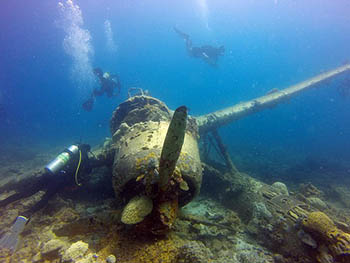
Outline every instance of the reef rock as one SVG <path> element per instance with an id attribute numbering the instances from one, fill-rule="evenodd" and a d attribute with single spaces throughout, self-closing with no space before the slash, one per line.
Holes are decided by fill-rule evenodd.
<path id="1" fill-rule="evenodd" d="M 88 250 L 89 245 L 88 244 L 83 242 L 84 241 L 80 241 L 73 243 L 64 253 L 62 257 L 62 262 L 74 262 L 78 260 L 79 259 L 84 257 Z"/>
<path id="2" fill-rule="evenodd" d="M 334 186 L 330 188 L 332 189 L 333 194 L 336 198 L 336 200 L 341 202 L 345 208 L 350 208 L 350 192 L 347 186 Z"/>
<path id="3" fill-rule="evenodd" d="M 311 235 L 307 233 L 301 229 L 301 230 L 298 231 L 297 234 L 300 240 L 305 244 L 313 248 L 317 248 L 317 244 L 315 240 L 310 236 Z"/>
<path id="4" fill-rule="evenodd" d="M 305 199 L 307 200 L 307 202 L 312 206 L 322 211 L 326 209 L 327 209 L 327 204 L 320 199 L 321 198 L 315 197 L 309 197 Z"/>
<path id="5" fill-rule="evenodd" d="M 273 217 L 270 211 L 268 210 L 263 202 L 254 202 L 253 215 L 253 219 L 263 219 L 267 220 Z"/>
<path id="6" fill-rule="evenodd" d="M 289 195 L 289 192 L 287 187 L 284 183 L 280 182 L 276 182 L 272 184 L 273 191 L 274 189 L 276 193 L 283 195 Z"/>
<path id="7" fill-rule="evenodd" d="M 236 251 L 236 252 L 233 256 L 234 261 L 232 262 L 249 263 L 259 263 L 272 262 L 272 257 L 269 253 L 258 246 L 255 246 L 247 243 L 243 240 L 241 239 L 237 239 L 237 242 L 235 247 Z"/>
<path id="8" fill-rule="evenodd" d="M 317 188 L 317 187 L 310 183 L 305 183 L 307 184 L 300 184 L 299 188 L 299 192 L 306 197 L 319 197 L 323 196 L 323 192 Z"/>
<path id="9" fill-rule="evenodd" d="M 205 246 L 202 242 L 191 241 L 186 244 L 180 248 L 180 252 L 178 256 L 177 262 L 180 263 L 204 263 L 209 262 L 212 257 L 212 255 L 211 251 L 207 248 Z"/>
<path id="10" fill-rule="evenodd" d="M 41 251 L 41 255 L 44 257 L 57 257 L 58 255 L 59 250 L 63 248 L 65 245 L 66 244 L 62 241 L 57 239 L 53 239 L 44 244 L 44 245 Z"/>
<path id="11" fill-rule="evenodd" d="M 114 255 L 110 255 L 106 258 L 106 262 L 109 263 L 116 263 L 116 257 Z"/>

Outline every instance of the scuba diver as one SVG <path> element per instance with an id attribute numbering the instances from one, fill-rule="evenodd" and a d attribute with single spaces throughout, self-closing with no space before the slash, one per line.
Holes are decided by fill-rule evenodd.
<path id="1" fill-rule="evenodd" d="M 99 79 L 100 85 L 100 89 L 96 88 L 93 91 L 89 99 L 85 101 L 82 105 L 83 109 L 87 111 L 91 111 L 93 108 L 94 103 L 97 96 L 102 96 L 105 92 L 108 98 L 109 98 L 113 96 L 118 96 L 120 92 L 121 88 L 121 83 L 119 78 L 117 74 L 111 74 L 107 72 L 103 73 L 103 71 L 99 68 L 95 68 L 93 72 L 94 72 L 95 76 Z M 116 88 L 118 92 L 114 93 L 114 91 Z"/>
<path id="2" fill-rule="evenodd" d="M 44 189 L 45 193 L 39 201 L 27 210 L 22 212 L 20 216 L 17 217 L 9 232 L 4 234 L 0 239 L 0 249 L 7 249 L 11 251 L 15 251 L 19 240 L 19 236 L 34 213 L 47 206 L 49 200 L 57 193 L 68 186 L 76 184 L 80 186 L 81 184 L 78 179 L 78 175 L 88 175 L 92 169 L 91 163 L 88 154 L 90 151 L 90 146 L 87 144 L 73 144 L 61 153 L 45 167 L 45 171 L 41 172 L 38 177 L 28 179 L 24 179 L 19 191 L 3 200 L 0 201 L 0 207 L 5 207 L 9 204 L 18 200 L 29 197 Z M 86 179 L 86 176 L 82 180 Z"/>
<path id="3" fill-rule="evenodd" d="M 182 38 L 184 39 L 186 46 L 187 51 L 189 55 L 195 58 L 200 58 L 202 59 L 210 65 L 212 66 L 216 66 L 218 58 L 224 54 L 225 50 L 224 46 L 216 47 L 214 47 L 209 45 L 205 45 L 200 47 L 194 47 L 190 38 L 189 35 L 181 31 L 175 27 L 174 26 L 174 31 Z"/>

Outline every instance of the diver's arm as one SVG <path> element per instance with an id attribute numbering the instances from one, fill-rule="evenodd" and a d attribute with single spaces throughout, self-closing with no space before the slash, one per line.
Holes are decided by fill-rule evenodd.
<path id="1" fill-rule="evenodd" d="M 98 90 L 98 88 L 93 89 L 92 97 L 94 98 L 98 96 L 102 96 L 104 92 L 104 88 L 102 83 L 101 86 Z"/>
<path id="2" fill-rule="evenodd" d="M 102 72 L 101 68 L 95 68 L 93 71 L 97 78 L 98 77 L 100 81 L 103 77 L 103 70 Z"/>
<path id="3" fill-rule="evenodd" d="M 110 75 L 111 79 L 117 79 L 119 82 L 119 78 L 118 74 L 115 74 L 111 73 Z"/>

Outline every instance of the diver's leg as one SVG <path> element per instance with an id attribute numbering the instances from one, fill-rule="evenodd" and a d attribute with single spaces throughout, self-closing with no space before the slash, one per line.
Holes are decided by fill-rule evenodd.
<path id="1" fill-rule="evenodd" d="M 26 224 L 29 220 L 29 218 L 32 214 L 43 206 L 42 204 L 38 204 L 42 201 L 39 202 L 21 215 L 17 217 L 14 223 L 11 227 L 9 231 L 3 235 L 0 239 L 0 249 L 6 249 L 12 252 L 16 250 L 19 239 L 20 234 L 24 229 Z M 43 187 L 47 185 L 48 180 L 50 180 L 50 177 L 44 175 L 31 187 L 27 191 L 23 191 L 17 194 L 15 194 L 6 199 L 1 201 L 1 205 L 6 205 L 17 200 L 28 197 L 40 191 Z M 47 199 L 46 202 L 47 203 L 48 198 L 44 196 L 48 195 L 52 197 L 52 193 L 47 191 L 44 195 L 42 199 Z"/>
<path id="2" fill-rule="evenodd" d="M 17 201 L 17 200 L 25 198 L 30 196 L 36 193 L 37 191 L 36 192 L 32 191 L 34 192 L 24 191 L 26 192 L 22 192 L 16 193 L 3 200 L 0 201 L 0 207 L 4 207 L 13 202 Z"/>
<path id="3" fill-rule="evenodd" d="M 174 30 L 179 36 L 183 38 L 186 43 L 186 46 L 187 50 L 191 50 L 192 48 L 192 42 L 189 35 L 181 31 L 175 27 L 174 26 Z"/>
<path id="4" fill-rule="evenodd" d="M 96 87 L 93 91 L 93 95 L 94 97 L 103 95 L 104 91 L 102 87 L 100 88 L 102 89 L 97 89 Z"/>
<path id="5" fill-rule="evenodd" d="M 47 203 L 49 199 L 55 192 L 49 191 L 47 191 L 44 195 L 41 200 L 28 210 L 21 215 L 16 218 L 16 220 L 8 232 L 3 235 L 0 240 L 0 249 L 5 249 L 10 250 L 12 253 L 16 250 L 18 243 L 20 235 L 24 229 L 31 216 L 37 211 L 44 207 Z"/>
<path id="6" fill-rule="evenodd" d="M 93 108 L 95 99 L 93 95 L 91 97 L 82 104 L 83 109 L 86 111 L 91 111 Z"/>
<path id="7" fill-rule="evenodd" d="M 42 189 L 45 186 L 46 178 L 44 174 L 41 178 L 36 179 L 37 181 L 32 185 L 24 189 L 21 189 L 20 192 L 14 194 L 5 199 L 0 201 L 0 207 L 4 207 L 11 203 L 21 199 L 26 198 L 33 195 Z"/>
<path id="8" fill-rule="evenodd" d="M 192 45 L 192 39 L 191 41 L 190 36 L 181 31 L 175 27 L 174 28 L 175 32 L 181 37 L 185 40 L 187 52 L 188 52 L 190 56 L 193 56 Z"/>
<path id="9" fill-rule="evenodd" d="M 16 220 L 9 230 L 9 232 L 5 233 L 0 239 L 0 249 L 5 249 L 9 250 L 13 253 L 16 250 L 19 239 L 19 236 L 24 229 L 27 222 L 28 222 L 28 218 L 27 218 L 23 216 L 17 216 Z"/>
<path id="10" fill-rule="evenodd" d="M 114 85 L 113 87 L 106 89 L 106 96 L 109 98 L 113 96 Z"/>
<path id="11" fill-rule="evenodd" d="M 189 35 L 179 30 L 178 28 L 174 27 L 174 31 L 180 36 L 184 39 L 186 39 L 184 40 L 190 39 Z"/>
<path id="12" fill-rule="evenodd" d="M 40 201 L 39 201 L 33 206 L 29 209 L 23 213 L 22 213 L 25 217 L 29 218 L 36 212 L 43 208 L 47 205 L 49 200 L 60 190 L 62 186 L 60 183 L 54 182 L 50 182 L 50 183 L 45 193 L 42 197 Z"/>
<path id="13" fill-rule="evenodd" d="M 185 40 L 186 42 L 186 48 L 189 53 L 189 54 L 193 56 L 193 52 L 192 41 L 189 39 Z"/>

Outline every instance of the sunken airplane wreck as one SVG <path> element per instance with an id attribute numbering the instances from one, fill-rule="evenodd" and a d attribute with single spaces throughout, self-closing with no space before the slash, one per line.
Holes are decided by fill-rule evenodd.
<path id="1" fill-rule="evenodd" d="M 113 166 L 113 186 L 117 197 L 125 200 L 127 204 L 122 214 L 122 222 L 129 224 L 138 224 L 153 233 L 163 233 L 171 228 L 177 215 L 178 207 L 189 203 L 199 192 L 202 180 L 202 171 L 198 147 L 199 138 L 209 132 L 213 132 L 219 127 L 264 109 L 270 108 L 293 97 L 302 92 L 322 82 L 346 71 L 350 70 L 350 65 L 348 64 L 322 74 L 293 86 L 229 108 L 198 117 L 187 117 L 186 108 L 181 106 L 173 114 L 164 103 L 150 96 L 133 96 L 119 106 L 114 112 L 111 121 L 111 131 L 113 138 L 110 150 L 115 152 Z M 234 167 L 227 156 L 227 166 Z M 130 218 L 131 214 L 138 218 Z M 224 147 L 220 148 L 225 152 Z M 220 147 L 220 137 L 218 143 Z"/>
<path id="2" fill-rule="evenodd" d="M 212 171 L 218 181 L 223 180 L 227 184 L 231 184 L 231 191 L 240 193 L 236 200 L 244 204 L 237 208 L 238 213 L 244 213 L 252 207 L 252 203 L 258 200 L 265 203 L 269 209 L 282 211 L 288 222 L 292 224 L 302 218 L 307 218 L 311 215 L 310 219 L 317 217 L 317 209 L 287 196 L 278 196 L 267 186 L 262 183 L 258 184 L 246 175 L 240 173 L 233 164 L 217 131 L 218 128 L 249 115 L 275 106 L 295 96 L 304 91 L 350 70 L 350 65 L 347 64 L 285 89 L 275 91 L 261 97 L 218 111 L 197 117 L 188 116 L 186 107 L 182 106 L 173 111 L 168 108 L 163 102 L 153 97 L 141 93 L 131 97 L 119 105 L 113 113 L 110 125 L 112 140 L 101 148 L 95 151 L 88 157 L 92 168 L 103 166 L 112 167 L 112 183 L 116 198 L 122 201 L 123 207 L 120 216 L 120 221 L 125 225 L 133 226 L 141 233 L 150 233 L 157 236 L 161 236 L 167 233 L 172 229 L 179 214 L 179 208 L 191 202 L 199 193 L 202 182 L 203 171 L 198 144 L 200 138 L 205 138 L 207 133 L 212 133 L 235 183 L 222 177 L 218 174 Z M 337 242 L 343 241 L 350 245 L 350 236 L 333 226 L 333 230 L 338 232 L 338 236 L 333 240 L 329 240 L 328 255 L 335 258 L 348 252 L 347 247 L 336 247 Z M 17 241 L 9 235 L 4 234 L 0 242 L 3 247 L 14 250 L 17 245 Z M 20 218 L 13 230 L 14 236 L 18 237 L 25 227 L 26 221 Z M 65 151 L 66 156 L 74 155 L 80 152 L 74 147 L 74 151 Z M 18 183 L 10 182 L 8 188 L 15 190 Z M 51 163 L 49 168 L 54 168 L 57 173 L 56 164 Z M 304 223 L 306 230 L 309 222 Z M 204 221 L 197 221 L 204 224 L 209 223 Z M 284 207 L 286 203 L 292 204 Z M 64 164 L 58 170 L 64 168 Z M 6 185 L 0 189 L 6 189 Z"/>

